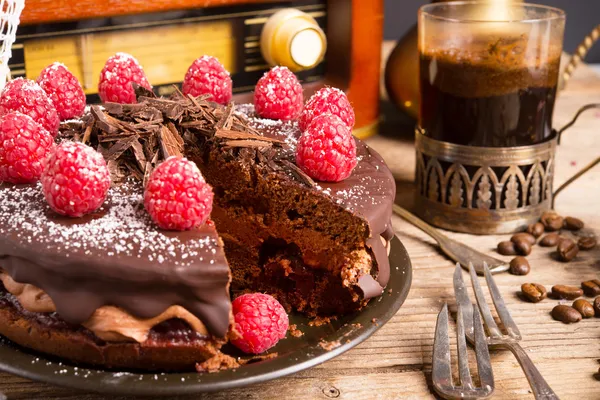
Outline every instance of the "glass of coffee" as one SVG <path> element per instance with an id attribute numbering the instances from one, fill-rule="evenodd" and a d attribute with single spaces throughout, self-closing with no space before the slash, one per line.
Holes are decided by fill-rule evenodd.
<path id="1" fill-rule="evenodd" d="M 552 117 L 558 79 L 565 21 L 565 12 L 552 7 L 500 0 L 483 2 L 457 1 L 429 4 L 419 10 L 419 41 L 421 102 L 419 120 L 420 127 L 425 135 L 434 139 L 455 144 L 486 147 L 507 147 L 537 144 L 552 136 Z"/>

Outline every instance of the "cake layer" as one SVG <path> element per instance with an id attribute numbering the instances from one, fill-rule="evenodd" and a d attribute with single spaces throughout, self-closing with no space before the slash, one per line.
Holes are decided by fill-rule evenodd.
<path id="1" fill-rule="evenodd" d="M 18 344 L 40 352 L 68 359 L 73 362 L 110 368 L 183 371 L 195 369 L 196 364 L 214 357 L 224 342 L 195 332 L 183 321 L 176 319 L 166 321 L 156 326 L 151 330 L 147 340 L 141 343 L 103 341 L 81 325 L 67 323 L 55 313 L 33 313 L 24 309 L 15 297 L 8 293 L 0 282 L 0 334 Z"/>
<path id="2" fill-rule="evenodd" d="M 180 306 L 201 321 L 211 335 L 224 338 L 230 325 L 231 307 L 228 289 L 230 277 L 229 269 L 214 225 L 207 224 L 197 229 L 184 232 L 168 232 L 159 230 L 152 222 L 143 208 L 141 184 L 128 182 L 110 190 L 109 195 L 103 207 L 92 214 L 76 219 L 59 216 L 50 210 L 44 199 L 39 185 L 3 185 L 0 189 L 0 266 L 17 282 L 31 284 L 48 294 L 61 318 L 70 323 L 81 324 L 89 320 L 97 310 L 104 306 L 112 306 L 140 319 L 153 319 L 175 305 Z"/>

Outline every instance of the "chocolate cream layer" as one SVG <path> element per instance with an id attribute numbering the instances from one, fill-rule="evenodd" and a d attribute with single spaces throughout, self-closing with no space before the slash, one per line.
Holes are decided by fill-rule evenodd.
<path id="1" fill-rule="evenodd" d="M 231 305 L 228 290 L 230 272 L 217 234 L 213 225 L 204 225 L 198 229 L 184 232 L 168 232 L 159 230 L 151 221 L 144 210 L 141 183 L 126 183 L 111 190 L 103 207 L 95 213 L 77 219 L 61 217 L 49 209 L 38 184 L 28 185 L 4 185 L 0 187 L 0 266 L 15 282 L 33 285 L 48 295 L 61 318 L 70 323 L 81 324 L 94 320 L 108 306 L 124 311 L 135 319 L 150 320 L 166 312 L 173 306 L 179 306 L 197 318 L 213 336 L 225 337 L 229 329 Z"/>

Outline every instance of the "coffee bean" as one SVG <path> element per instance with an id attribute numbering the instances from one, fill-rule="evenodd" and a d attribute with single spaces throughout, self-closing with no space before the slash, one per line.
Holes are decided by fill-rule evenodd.
<path id="1" fill-rule="evenodd" d="M 570 306 L 564 305 L 558 305 L 553 308 L 551 313 L 552 317 L 556 320 L 567 324 L 572 323 L 578 322 L 582 319 L 582 315 L 574 308 Z"/>
<path id="2" fill-rule="evenodd" d="M 594 280 L 585 281 L 581 283 L 581 286 L 586 296 L 592 297 L 600 295 L 600 280 L 596 279 L 592 279 Z"/>
<path id="3" fill-rule="evenodd" d="M 526 283 L 521 286 L 521 291 L 523 296 L 527 301 L 531 302 L 536 303 L 546 298 L 547 294 L 546 288 L 542 285 L 535 283 Z"/>
<path id="4" fill-rule="evenodd" d="M 514 243 L 514 247 L 517 254 L 521 255 L 526 256 L 530 254 L 532 249 L 530 244 L 527 241 L 523 240 L 519 240 L 518 242 Z"/>
<path id="5" fill-rule="evenodd" d="M 573 240 L 569 239 L 562 239 L 558 244 L 557 249 L 558 255 L 560 260 L 567 262 L 573 260 L 579 252 L 579 249 L 577 245 Z"/>
<path id="6" fill-rule="evenodd" d="M 595 298 L 593 305 L 596 317 L 600 317 L 600 296 L 599 296 Z"/>
<path id="7" fill-rule="evenodd" d="M 510 240 L 514 243 L 516 244 L 519 242 L 524 241 L 528 243 L 532 246 L 536 244 L 536 239 L 533 235 L 526 232 L 520 232 L 522 233 L 517 233 L 512 236 Z"/>
<path id="8" fill-rule="evenodd" d="M 556 285 L 552 287 L 552 297 L 557 299 L 561 299 L 574 300 L 583 295 L 583 291 L 580 287 L 565 285 Z"/>
<path id="9" fill-rule="evenodd" d="M 539 245 L 543 247 L 553 247 L 557 245 L 560 239 L 560 237 L 558 233 L 550 233 L 546 235 L 539 241 Z"/>
<path id="10" fill-rule="evenodd" d="M 578 240 L 577 244 L 580 250 L 590 250 L 596 247 L 597 243 L 597 239 L 594 237 L 582 237 Z"/>
<path id="11" fill-rule="evenodd" d="M 554 213 L 550 212 L 546 212 L 541 217 L 540 221 L 544 226 L 546 231 L 556 231 L 560 230 L 563 226 L 564 221 L 562 217 Z"/>
<path id="12" fill-rule="evenodd" d="M 530 265 L 528 261 L 525 257 L 521 256 L 517 256 L 511 260 L 509 272 L 514 275 L 525 275 L 529 273 L 530 271 Z"/>
<path id="13" fill-rule="evenodd" d="M 589 318 L 594 316 L 595 312 L 593 307 L 591 303 L 584 299 L 577 299 L 579 300 L 575 300 L 572 306 L 574 308 L 581 314 L 583 318 Z"/>
<path id="14" fill-rule="evenodd" d="M 539 238 L 543 234 L 545 229 L 543 224 L 539 222 L 538 222 L 528 226 L 526 232 L 532 235 L 536 238 Z"/>
<path id="15" fill-rule="evenodd" d="M 566 217 L 564 220 L 564 227 L 569 230 L 573 231 L 577 231 L 583 228 L 585 226 L 584 225 L 583 221 L 577 218 L 571 217 Z"/>
<path id="16" fill-rule="evenodd" d="M 498 244 L 497 249 L 498 253 L 502 255 L 515 255 L 517 254 L 514 243 L 510 241 L 503 241 Z"/>

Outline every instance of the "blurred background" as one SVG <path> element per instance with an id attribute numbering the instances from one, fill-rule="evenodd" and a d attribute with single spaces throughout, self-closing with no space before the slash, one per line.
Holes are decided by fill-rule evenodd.
<path id="1" fill-rule="evenodd" d="M 588 33 L 600 22 L 600 0 L 536 0 L 527 2 L 557 7 L 566 11 L 567 17 L 564 48 L 567 52 L 571 53 Z M 385 0 L 385 15 L 384 36 L 386 40 L 396 40 L 403 36 L 408 29 L 417 22 L 417 11 L 420 6 L 429 3 L 429 1 L 423 0 Z M 600 43 L 592 49 L 585 60 L 590 63 L 600 63 Z"/>

